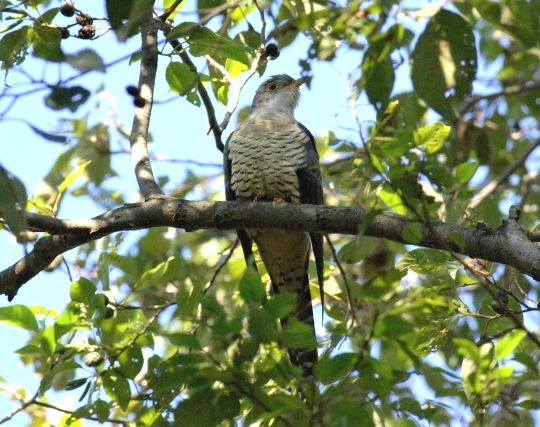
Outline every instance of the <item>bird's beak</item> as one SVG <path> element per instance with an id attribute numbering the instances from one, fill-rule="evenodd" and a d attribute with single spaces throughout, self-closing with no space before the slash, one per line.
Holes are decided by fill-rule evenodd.
<path id="1" fill-rule="evenodd" d="M 292 86 L 296 88 L 299 88 L 302 84 L 306 83 L 308 79 L 305 77 L 301 77 L 301 78 L 295 80 L 291 83 L 291 87 Z"/>

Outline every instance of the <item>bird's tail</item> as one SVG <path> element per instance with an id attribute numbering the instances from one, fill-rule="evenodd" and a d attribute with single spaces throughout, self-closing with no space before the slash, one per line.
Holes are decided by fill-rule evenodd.
<path id="1" fill-rule="evenodd" d="M 314 320 L 312 302 L 309 286 L 309 278 L 306 271 L 306 273 L 303 277 L 301 290 L 297 294 L 297 304 L 293 314 L 301 322 L 309 326 L 313 337 L 313 342 L 316 342 L 316 337 Z M 296 366 L 300 366 L 302 368 L 304 377 L 313 377 L 313 368 L 318 359 L 317 348 L 309 348 L 303 349 L 299 349 L 292 349 L 288 350 L 289 356 L 292 363 Z M 285 328 L 288 320 L 288 317 L 281 320 L 282 327 Z"/>

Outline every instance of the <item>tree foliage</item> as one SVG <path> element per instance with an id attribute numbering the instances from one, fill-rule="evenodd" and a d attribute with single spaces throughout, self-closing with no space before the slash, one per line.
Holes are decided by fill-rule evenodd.
<path id="1" fill-rule="evenodd" d="M 196 2 L 136 0 L 95 2 L 42 0 L 0 0 L 0 59 L 4 73 L 0 120 L 9 121 L 12 107 L 36 92 L 63 123 L 63 132 L 51 132 L 28 116 L 25 122 L 37 136 L 30 144 L 52 143 L 65 145 L 37 191 L 25 188 L 24 177 L 14 177 L 9 164 L 0 165 L 0 213 L 2 228 L 34 252 L 0 274 L 0 291 L 15 301 L 0 308 L 0 320 L 27 331 L 29 340 L 16 354 L 40 377 L 37 387 L 12 394 L 20 404 L 1 420 L 7 423 L 26 413 L 34 426 L 45 422 L 50 411 L 64 411 L 64 425 L 99 423 L 145 426 L 275 425 L 279 426 L 532 425 L 540 407 L 538 365 L 540 360 L 538 266 L 529 270 L 513 268 L 539 256 L 536 245 L 540 188 L 537 182 L 540 100 L 540 4 L 524 0 L 467 0 L 432 3 L 386 0 L 345 2 L 201 0 Z M 126 195 L 108 186 L 117 174 L 111 140 L 129 138 L 135 173 L 143 199 L 160 200 L 166 180 L 154 178 L 150 162 L 157 140 L 147 156 L 148 120 L 161 106 L 152 106 L 154 79 L 167 82 L 178 103 L 194 103 L 193 115 L 206 116 L 218 150 L 247 80 L 265 76 L 266 64 L 287 49 L 302 49 L 297 66 L 310 79 L 319 64 L 347 58 L 348 98 L 343 100 L 353 118 L 353 129 L 340 123 L 331 131 L 316 136 L 326 185 L 326 205 L 360 207 L 365 212 L 355 237 L 333 234 L 327 241 L 324 314 L 318 344 L 320 358 L 312 379 L 290 364 L 286 349 L 313 345 L 302 325 L 292 322 L 287 329 L 278 328 L 278 319 L 290 313 L 294 304 L 289 295 L 272 295 L 262 304 L 268 277 L 246 268 L 233 233 L 212 229 L 190 232 L 141 221 L 143 231 L 104 232 L 93 238 L 94 223 L 59 221 L 65 199 L 91 200 L 105 211 L 126 204 Z M 141 69 L 139 83 L 126 88 L 136 108 L 133 128 L 129 133 L 107 121 L 92 122 L 85 109 L 98 94 L 87 81 L 120 61 Z M 38 275 L 40 255 L 50 270 L 68 265 L 73 274 L 68 305 L 58 314 L 43 306 L 18 304 L 15 295 L 30 273 Z M 167 195 L 183 199 L 223 200 L 223 191 L 197 168 Z M 530 250 L 514 253 L 523 263 L 507 262 L 498 247 L 482 243 L 485 236 L 497 236 L 499 246 L 526 242 Z M 394 238 L 372 223 L 383 212 L 408 221 Z M 48 261 L 43 251 L 63 242 L 77 248 L 73 255 Z M 118 50 L 118 60 L 107 64 L 92 43 L 105 40 Z M 55 404 L 55 392 L 77 394 L 78 404 L 68 409 Z M 478 243 L 465 240 L 453 227 L 474 230 Z M 42 77 L 40 67 L 71 71 Z M 367 101 L 371 117 L 360 116 L 357 109 Z M 436 233 L 441 222 L 449 227 L 444 239 Z M 183 221 L 204 213 L 193 208 Z M 111 211 L 102 220 L 118 221 Z M 183 126 L 190 126 L 190 117 L 182 117 Z M 15 286 L 6 278 L 19 277 Z"/>

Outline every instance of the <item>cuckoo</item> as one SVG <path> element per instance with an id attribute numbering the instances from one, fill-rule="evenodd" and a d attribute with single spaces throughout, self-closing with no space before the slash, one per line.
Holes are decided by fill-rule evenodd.
<path id="1" fill-rule="evenodd" d="M 294 111 L 300 99 L 299 87 L 304 83 L 304 79 L 295 79 L 283 74 L 271 77 L 260 86 L 255 94 L 249 116 L 228 138 L 224 152 L 224 169 L 227 200 L 273 201 L 276 205 L 284 201 L 295 204 L 323 204 L 323 195 L 319 159 L 313 136 L 307 128 L 295 120 Z M 272 281 L 272 293 L 288 292 L 296 295 L 296 304 L 293 315 L 310 327 L 316 343 L 311 296 L 309 287 L 308 264 L 312 247 L 315 259 L 318 282 L 322 299 L 323 295 L 323 242 L 321 234 L 277 229 L 249 229 L 237 231 L 247 264 L 253 264 L 252 242 L 256 243 L 260 256 Z M 312 375 L 313 366 L 317 360 L 317 349 L 288 350 L 292 363 L 301 366 L 306 377 Z M 284 327 L 288 319 L 284 318 L 280 321 Z"/>

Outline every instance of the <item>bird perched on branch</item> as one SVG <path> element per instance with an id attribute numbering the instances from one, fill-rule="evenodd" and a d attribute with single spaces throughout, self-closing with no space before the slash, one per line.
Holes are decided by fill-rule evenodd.
<path id="1" fill-rule="evenodd" d="M 278 204 L 283 201 L 296 204 L 323 204 L 323 195 L 319 159 L 313 136 L 307 128 L 295 120 L 294 111 L 300 99 L 299 87 L 306 81 L 302 78 L 297 80 L 283 74 L 270 77 L 260 86 L 255 95 L 249 116 L 229 138 L 224 151 L 224 169 L 227 200 L 273 201 Z M 308 265 L 311 247 L 314 253 L 320 291 L 323 298 L 323 243 L 322 234 L 276 229 L 237 230 L 247 264 L 253 264 L 252 242 L 256 243 L 261 257 L 272 281 L 272 292 L 277 293 L 287 292 L 295 294 L 297 299 L 293 315 L 311 327 L 315 343 L 316 341 L 311 297 L 309 287 Z M 292 363 L 302 367 L 305 376 L 311 376 L 317 357 L 317 349 L 289 349 Z M 281 319 L 282 327 L 287 324 L 288 318 Z"/>

